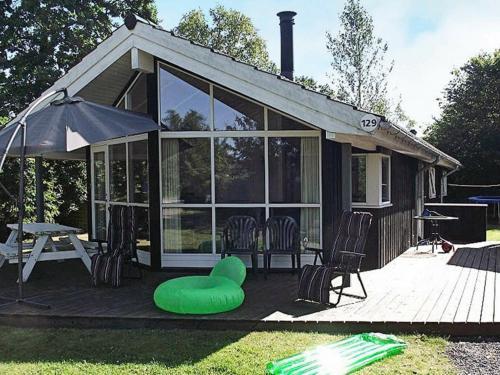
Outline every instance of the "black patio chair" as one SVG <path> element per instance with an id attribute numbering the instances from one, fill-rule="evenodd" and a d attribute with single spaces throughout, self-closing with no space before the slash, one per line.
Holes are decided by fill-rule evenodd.
<path id="1" fill-rule="evenodd" d="M 267 279 L 267 272 L 271 269 L 271 259 L 273 254 L 286 255 L 290 255 L 292 262 L 292 271 L 295 272 L 297 268 L 300 272 L 301 266 L 299 232 L 299 228 L 296 222 L 292 217 L 286 216 L 273 216 L 268 218 L 265 224 L 264 236 L 265 240 L 265 245 L 263 254 L 264 260 L 264 274 Z"/>
<path id="2" fill-rule="evenodd" d="M 361 265 L 365 255 L 365 245 L 372 219 L 371 213 L 343 211 L 337 233 L 331 249 L 327 253 L 320 249 L 308 249 L 316 252 L 314 265 L 308 265 L 304 266 L 299 282 L 299 286 L 298 299 L 313 301 L 336 307 L 340 301 L 342 294 L 360 299 L 367 299 L 367 293 L 360 274 Z M 363 292 L 362 296 L 344 293 L 348 278 L 352 274 L 356 274 L 361 286 Z M 341 276 L 342 280 L 341 285 L 337 287 L 332 287 L 331 283 L 333 279 Z M 338 296 L 336 303 L 330 303 L 330 290 L 333 290 Z M 323 265 L 316 265 L 316 261 L 318 257 L 322 261 Z"/>
<path id="3" fill-rule="evenodd" d="M 100 276 L 101 282 L 106 281 L 110 278 L 122 278 L 137 279 L 142 278 L 143 274 L 138 261 L 137 248 L 135 214 L 134 207 L 121 205 L 110 205 L 109 210 L 109 219 L 107 231 L 107 240 L 94 239 L 93 241 L 98 243 L 99 253 L 93 256 L 93 267 L 102 267 L 102 271 L 93 271 L 93 278 Z M 102 259 L 107 258 L 116 258 L 119 254 L 123 265 L 116 265 L 115 268 L 120 268 L 113 272 L 113 275 L 105 275 L 104 262 L 98 262 L 98 254 Z M 116 286 L 120 285 L 120 280 L 115 280 L 111 283 Z M 103 245 L 106 242 L 106 249 L 105 251 Z M 94 285 L 99 284 L 96 279 Z M 130 271 L 135 267 L 135 272 Z M 129 273 L 121 272 L 127 270 Z"/>
<path id="4" fill-rule="evenodd" d="M 223 229 L 221 237 L 221 258 L 225 258 L 226 255 L 251 255 L 253 273 L 256 273 L 258 265 L 258 229 L 256 220 L 253 217 L 241 215 L 242 216 L 233 216 L 229 217 Z"/>

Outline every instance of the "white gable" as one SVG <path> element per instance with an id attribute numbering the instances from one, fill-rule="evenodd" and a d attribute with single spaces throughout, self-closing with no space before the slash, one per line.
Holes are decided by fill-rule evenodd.
<path id="1" fill-rule="evenodd" d="M 330 133 L 332 139 L 339 142 L 348 142 L 358 147 L 370 149 L 378 145 L 411 155 L 426 161 L 435 161 L 437 156 L 442 158 L 440 164 L 449 167 L 456 167 L 460 163 L 406 131 L 386 122 L 379 116 L 383 127 L 371 135 L 360 129 L 359 122 L 366 112 L 358 110 L 347 104 L 333 100 L 324 95 L 308 90 L 279 76 L 261 71 L 252 66 L 235 60 L 172 34 L 161 29 L 138 21 L 134 29 L 130 30 L 122 26 L 54 84 L 48 91 L 66 87 L 70 95 L 80 95 L 87 99 L 105 104 L 112 104 L 134 73 L 130 56 L 130 50 L 139 51 L 143 57 L 148 54 L 189 71 L 271 107 L 325 130 Z"/>

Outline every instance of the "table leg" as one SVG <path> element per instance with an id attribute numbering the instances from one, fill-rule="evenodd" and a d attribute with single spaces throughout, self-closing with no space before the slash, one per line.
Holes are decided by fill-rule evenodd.
<path id="1" fill-rule="evenodd" d="M 88 269 L 89 273 L 91 272 L 91 260 L 84 247 L 79 238 L 74 234 L 69 234 L 69 238 L 71 242 L 75 248 L 75 250 L 82 260 L 87 269 Z"/>
<path id="2" fill-rule="evenodd" d="M 36 240 L 35 245 L 32 250 L 30 255 L 23 268 L 23 282 L 27 281 L 42 251 L 46 244 L 49 237 L 48 235 L 42 235 Z"/>
<path id="3" fill-rule="evenodd" d="M 6 241 L 6 245 L 14 245 L 14 247 L 17 243 L 17 230 L 12 229 L 10 233 L 8 239 Z"/>

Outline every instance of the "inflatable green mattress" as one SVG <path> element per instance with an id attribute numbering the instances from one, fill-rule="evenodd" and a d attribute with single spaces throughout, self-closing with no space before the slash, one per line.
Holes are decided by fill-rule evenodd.
<path id="1" fill-rule="evenodd" d="M 266 368 L 268 374 L 297 375 L 332 375 L 349 374 L 384 358 L 401 353 L 407 347 L 406 343 L 394 336 L 377 333 L 366 333 L 352 336 L 348 338 L 329 344 L 320 346 L 308 351 L 275 361 L 269 363 Z"/>

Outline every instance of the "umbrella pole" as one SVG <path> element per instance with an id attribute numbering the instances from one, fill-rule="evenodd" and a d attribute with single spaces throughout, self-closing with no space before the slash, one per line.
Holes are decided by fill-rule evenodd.
<path id="1" fill-rule="evenodd" d="M 24 187 L 25 175 L 25 155 L 26 147 L 25 143 L 26 135 L 26 125 L 24 121 L 20 123 L 21 128 L 20 141 L 21 142 L 20 155 L 19 180 L 18 210 L 18 297 L 16 301 L 18 303 L 28 305 L 34 307 L 47 309 L 51 306 L 44 304 L 42 304 L 25 299 L 23 287 L 23 251 L 23 224 L 25 211 L 24 200 L 25 191 Z"/>
<path id="2" fill-rule="evenodd" d="M 19 125 L 21 133 L 20 136 L 20 154 L 19 177 L 18 211 L 18 232 L 17 236 L 18 252 L 18 294 L 17 298 L 0 297 L 0 300 L 5 300 L 9 302 L 0 305 L 0 307 L 17 303 L 39 308 L 47 309 L 51 306 L 27 300 L 24 296 L 23 281 L 23 226 L 25 210 L 24 203 L 24 197 L 25 191 L 24 187 L 25 177 L 25 153 L 26 125 L 24 121 L 21 121 Z"/>
<path id="3" fill-rule="evenodd" d="M 10 139 L 4 154 L 0 160 L 0 173 L 8 153 L 18 131 L 21 130 L 20 141 L 20 157 L 19 180 L 18 211 L 18 291 L 18 297 L 15 299 L 0 296 L 0 300 L 5 300 L 9 302 L 0 304 L 0 307 L 16 303 L 23 304 L 39 308 L 49 309 L 50 305 L 43 304 L 31 301 L 24 297 L 23 282 L 23 225 L 25 209 L 24 208 L 24 195 L 25 191 L 24 186 L 24 177 L 26 146 L 26 120 L 30 113 L 41 103 L 50 97 L 60 93 L 67 95 L 67 90 L 63 88 L 48 93 L 40 98 L 31 105 L 25 113 L 19 122 L 16 129 Z"/>

